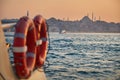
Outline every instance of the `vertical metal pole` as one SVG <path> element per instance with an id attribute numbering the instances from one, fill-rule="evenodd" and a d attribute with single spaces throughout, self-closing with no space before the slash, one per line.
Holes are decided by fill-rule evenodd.
<path id="1" fill-rule="evenodd" d="M 27 15 L 29 18 L 29 11 L 27 11 Z"/>

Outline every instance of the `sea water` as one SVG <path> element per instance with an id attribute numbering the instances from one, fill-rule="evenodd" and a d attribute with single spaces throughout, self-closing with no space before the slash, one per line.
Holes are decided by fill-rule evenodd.
<path id="1" fill-rule="evenodd" d="M 47 55 L 47 59 L 49 62 L 49 64 L 46 60 L 44 67 L 46 76 L 48 80 L 120 80 L 120 34 L 118 33 L 68 33 L 64 34 L 54 33 L 50 33 L 49 36 L 49 48 L 48 46 L 49 51 Z M 10 33 L 6 33 L 6 41 L 10 43 L 13 43 L 13 39 Z M 13 62 L 13 58 L 12 53 L 11 51 L 10 58 L 11 62 Z"/>

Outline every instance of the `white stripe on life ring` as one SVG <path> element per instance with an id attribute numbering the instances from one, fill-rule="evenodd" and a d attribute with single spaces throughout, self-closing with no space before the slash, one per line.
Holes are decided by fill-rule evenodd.
<path id="1" fill-rule="evenodd" d="M 41 40 L 37 40 L 36 43 L 37 46 L 42 44 L 42 40 L 40 39 Z"/>
<path id="2" fill-rule="evenodd" d="M 23 46 L 25 47 L 13 47 L 13 52 L 27 52 L 27 46 Z"/>
<path id="3" fill-rule="evenodd" d="M 47 40 L 47 38 L 42 38 L 38 40 L 37 39 L 36 44 L 37 46 L 42 44 L 42 42 L 46 42 Z"/>

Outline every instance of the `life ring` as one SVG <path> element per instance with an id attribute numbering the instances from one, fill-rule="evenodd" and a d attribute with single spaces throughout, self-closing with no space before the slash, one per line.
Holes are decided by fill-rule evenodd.
<path id="1" fill-rule="evenodd" d="M 33 70 L 35 65 L 36 55 L 36 36 L 35 27 L 33 21 L 34 20 L 28 19 L 30 18 L 26 16 L 21 18 L 20 19 L 17 23 L 15 27 L 16 31 L 15 32 L 13 46 L 13 50 L 14 60 L 16 72 L 19 78 L 26 78 L 26 79 L 30 77 L 31 73 Z"/>
<path id="2" fill-rule="evenodd" d="M 47 29 L 46 21 L 41 15 L 37 15 L 36 17 L 35 15 L 34 21 L 33 19 L 36 29 L 36 35 L 37 41 L 36 42 L 37 48 L 36 61 L 35 67 L 37 68 L 43 66 L 44 63 L 46 59 L 47 52 L 48 50 L 47 49 L 48 45 L 48 41 L 46 40 L 48 40 L 48 36 Z"/>

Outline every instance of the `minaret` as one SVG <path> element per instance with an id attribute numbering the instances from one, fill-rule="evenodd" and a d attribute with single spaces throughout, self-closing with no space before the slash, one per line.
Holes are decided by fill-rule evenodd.
<path id="1" fill-rule="evenodd" d="M 27 11 L 27 16 L 29 16 L 29 11 Z"/>
<path id="2" fill-rule="evenodd" d="M 99 20 L 100 22 L 101 18 L 99 15 Z"/>
<path id="3" fill-rule="evenodd" d="M 94 21 L 96 21 L 96 17 L 94 17 Z"/>
<path id="4" fill-rule="evenodd" d="M 92 13 L 92 22 L 94 18 L 93 12 Z"/>

